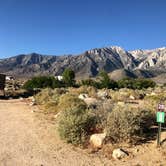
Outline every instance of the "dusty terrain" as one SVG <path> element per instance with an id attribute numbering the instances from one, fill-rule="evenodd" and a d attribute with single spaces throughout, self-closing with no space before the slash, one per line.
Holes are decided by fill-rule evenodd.
<path id="1" fill-rule="evenodd" d="M 161 149 L 156 149 L 156 140 L 154 140 L 149 143 L 130 148 L 126 148 L 129 153 L 129 157 L 119 161 L 105 159 L 100 153 L 91 154 L 87 153 L 87 150 L 83 150 L 64 143 L 60 140 L 57 134 L 55 129 L 55 125 L 41 118 L 38 112 L 38 108 L 29 106 L 29 104 L 23 100 L 16 99 L 18 100 L 0 100 L 0 166 L 89 166 L 112 166 L 116 165 L 135 166 L 137 165 L 146 166 L 166 165 L 166 153 Z M 163 131 L 162 135 L 162 139 L 166 139 L 166 135 Z"/>
<path id="2" fill-rule="evenodd" d="M 60 141 L 55 131 L 55 126 L 39 119 L 33 111 L 34 107 L 30 107 L 26 102 L 19 100 L 0 100 L 0 166 L 57 166 L 61 165 L 66 166 L 97 165 L 106 165 L 105 161 L 100 158 L 95 156 L 91 156 L 83 152 L 79 149 L 77 149 Z"/>

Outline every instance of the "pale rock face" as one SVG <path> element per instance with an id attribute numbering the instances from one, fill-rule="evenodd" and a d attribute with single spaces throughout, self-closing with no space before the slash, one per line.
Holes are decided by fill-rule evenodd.
<path id="1" fill-rule="evenodd" d="M 90 139 L 90 143 L 96 148 L 101 148 L 103 144 L 104 140 L 106 137 L 106 133 L 102 133 L 100 134 L 95 134 L 91 135 Z"/>

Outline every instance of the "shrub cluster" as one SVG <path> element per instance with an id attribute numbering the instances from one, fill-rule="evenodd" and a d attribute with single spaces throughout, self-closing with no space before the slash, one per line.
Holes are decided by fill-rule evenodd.
<path id="1" fill-rule="evenodd" d="M 50 89 L 52 88 L 45 88 L 47 89 L 43 89 L 42 91 L 35 95 L 35 97 L 37 104 L 41 105 L 43 107 L 43 111 L 46 113 L 57 113 L 59 111 L 58 107 L 59 101 L 61 96 L 67 92 L 66 89 L 62 88 Z"/>
<path id="2" fill-rule="evenodd" d="M 112 111 L 108 116 L 107 121 L 106 129 L 107 133 L 107 137 L 111 140 L 115 142 L 128 141 L 133 142 L 137 140 L 136 138 L 140 137 L 144 137 L 144 131 L 145 131 L 155 122 L 154 119 L 154 114 L 147 110 L 141 110 L 137 108 L 133 108 L 126 105 L 124 106 L 115 106 Z"/>
<path id="3" fill-rule="evenodd" d="M 123 88 L 134 89 L 145 89 L 150 87 L 152 88 L 156 86 L 156 83 L 153 81 L 149 79 L 138 79 L 140 78 L 136 79 L 127 78 L 117 81 L 116 81 L 109 79 L 108 75 L 103 73 L 102 78 L 100 75 L 100 79 L 99 81 L 91 80 L 93 79 L 82 80 L 81 85 L 93 86 L 97 88 L 98 89 L 106 88 L 111 89 L 119 89 Z"/>
<path id="4" fill-rule="evenodd" d="M 71 143 L 75 145 L 82 145 L 86 142 L 88 137 L 92 131 L 96 124 L 96 119 L 92 111 L 85 108 L 84 107 L 80 101 L 80 105 L 76 104 L 78 105 L 74 107 L 69 107 L 62 111 L 60 117 L 58 130 L 61 138 L 65 140 L 66 142 Z"/>
<path id="5" fill-rule="evenodd" d="M 149 79 L 133 79 L 125 78 L 127 79 L 123 79 L 119 81 L 118 82 L 118 88 L 122 88 L 137 89 L 142 89 L 152 87 L 152 88 L 156 86 L 156 83 L 153 81 Z"/>
<path id="6" fill-rule="evenodd" d="M 62 87 L 62 82 L 56 79 L 52 76 L 36 76 L 38 77 L 34 77 L 26 82 L 23 86 L 24 89 L 31 90 L 43 88 L 57 88 Z"/>

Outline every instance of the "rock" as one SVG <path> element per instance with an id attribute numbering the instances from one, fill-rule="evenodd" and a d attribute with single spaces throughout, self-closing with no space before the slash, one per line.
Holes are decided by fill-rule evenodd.
<path id="1" fill-rule="evenodd" d="M 112 157 L 115 159 L 121 159 L 129 155 L 123 150 L 119 148 L 114 150 L 113 149 Z"/>
<path id="2" fill-rule="evenodd" d="M 36 102 L 35 98 L 33 96 L 32 98 L 32 102 Z"/>
<path id="3" fill-rule="evenodd" d="M 90 143 L 96 148 L 101 148 L 103 144 L 104 140 L 106 136 L 106 133 L 102 133 L 100 134 L 95 134 L 91 135 L 90 139 Z"/>
<path id="4" fill-rule="evenodd" d="M 21 97 L 18 98 L 22 101 L 24 99 Z"/>
<path id="5" fill-rule="evenodd" d="M 83 99 L 88 98 L 88 95 L 86 94 L 80 94 L 78 98 L 82 100 L 85 100 Z"/>
<path id="6" fill-rule="evenodd" d="M 135 100 L 135 97 L 131 95 L 128 97 L 132 100 Z"/>
<path id="7" fill-rule="evenodd" d="M 155 96 L 156 94 L 157 93 L 153 92 L 149 95 L 151 96 Z"/>
<path id="8" fill-rule="evenodd" d="M 93 107 L 97 105 L 98 101 L 96 98 L 92 98 L 88 97 L 89 98 L 85 98 L 84 101 L 89 107 L 92 106 L 93 106 Z"/>
<path id="9" fill-rule="evenodd" d="M 55 116 L 54 114 L 54 119 L 56 119 L 60 116 L 61 112 L 58 112 Z"/>
<path id="10" fill-rule="evenodd" d="M 34 102 L 32 102 L 28 105 L 33 106 L 37 104 Z"/>
<path id="11" fill-rule="evenodd" d="M 139 149 L 137 148 L 133 151 L 136 153 L 140 152 L 139 151 Z"/>

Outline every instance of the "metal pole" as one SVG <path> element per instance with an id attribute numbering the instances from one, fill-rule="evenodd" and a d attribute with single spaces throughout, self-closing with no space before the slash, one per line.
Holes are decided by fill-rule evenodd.
<path id="1" fill-rule="evenodd" d="M 157 146 L 160 147 L 161 143 L 161 123 L 159 121 L 158 126 L 158 133 L 157 142 Z"/>

